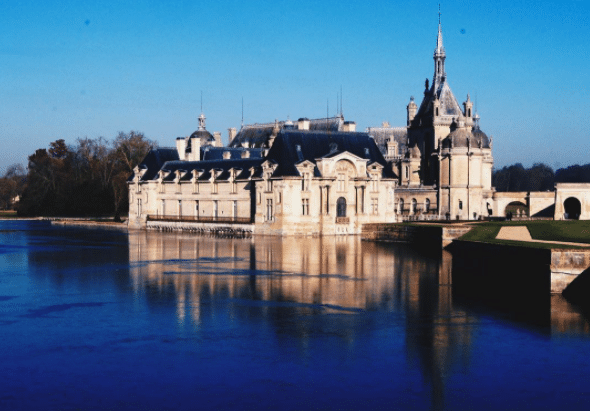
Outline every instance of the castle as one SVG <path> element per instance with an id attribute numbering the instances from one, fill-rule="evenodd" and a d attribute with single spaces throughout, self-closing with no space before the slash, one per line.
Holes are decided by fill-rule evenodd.
<path id="1" fill-rule="evenodd" d="M 135 170 L 129 181 L 129 227 L 136 228 L 224 232 L 275 235 L 335 235 L 360 234 L 363 224 L 418 220 L 474 220 L 493 215 L 504 215 L 509 206 L 522 207 L 522 215 L 532 216 L 548 210 L 567 217 L 569 211 L 555 206 L 557 197 L 564 196 L 563 191 L 578 188 L 563 185 L 556 193 L 496 193 L 491 185 L 493 164 L 492 141 L 479 127 L 479 117 L 469 96 L 460 106 L 450 87 L 445 70 L 446 54 L 439 20 L 434 57 L 434 74 L 431 82 L 427 80 L 419 107 L 412 97 L 407 107 L 407 124 L 403 127 L 392 127 L 385 123 L 380 127 L 370 127 L 364 132 L 356 132 L 356 123 L 344 120 L 343 114 L 321 119 L 301 118 L 294 123 L 290 120 L 242 126 L 239 131 L 229 128 L 229 146 L 221 145 L 221 134 L 207 132 L 204 113 L 200 114 L 198 130 L 187 137 L 177 137 L 175 148 L 159 148 L 152 150 Z M 590 216 L 590 209 L 582 211 L 578 201 L 570 215 Z"/>
<path id="2" fill-rule="evenodd" d="M 407 126 L 403 128 L 380 127 L 357 133 L 355 122 L 345 121 L 342 114 L 329 118 L 310 120 L 302 117 L 295 123 L 289 120 L 243 126 L 240 130 L 229 129 L 230 144 L 222 147 L 220 133 L 211 134 L 206 130 L 205 115 L 199 115 L 199 129 L 186 138 L 179 137 L 175 148 L 153 149 L 136 169 L 129 181 L 130 227 L 171 229 L 192 227 L 197 230 L 221 229 L 225 226 L 256 234 L 287 235 L 301 234 L 314 235 L 359 234 L 363 224 L 398 221 L 408 219 L 475 219 L 491 211 L 491 173 L 493 161 L 490 140 L 479 128 L 469 97 L 461 109 L 448 84 L 445 69 L 445 53 L 439 21 L 434 61 L 435 70 L 431 86 L 426 85 L 420 108 L 412 99 L 407 107 Z"/>

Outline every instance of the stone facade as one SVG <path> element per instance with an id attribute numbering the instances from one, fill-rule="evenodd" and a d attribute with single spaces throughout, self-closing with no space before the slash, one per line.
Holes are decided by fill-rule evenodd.
<path id="1" fill-rule="evenodd" d="M 231 231 L 232 224 L 238 231 L 266 235 L 335 235 L 360 234 L 363 223 L 396 222 L 395 205 L 396 176 L 369 134 L 353 132 L 353 123 L 342 122 L 343 128 L 349 131 L 309 130 L 310 120 L 304 120 L 295 125 L 272 126 L 269 136 L 273 139 L 253 148 L 245 148 L 238 144 L 227 148 L 210 148 L 207 153 L 216 160 L 181 160 L 182 146 L 174 157 L 174 149 L 154 149 L 135 170 L 129 182 L 130 198 L 129 226 L 133 228 L 178 229 L 200 232 L 202 224 L 227 225 L 227 229 L 217 228 L 225 232 Z M 252 225 L 250 231 L 239 225 L 244 224 Z M 262 149 L 265 153 L 264 157 L 255 155 Z M 236 159 L 236 150 L 243 155 Z"/>

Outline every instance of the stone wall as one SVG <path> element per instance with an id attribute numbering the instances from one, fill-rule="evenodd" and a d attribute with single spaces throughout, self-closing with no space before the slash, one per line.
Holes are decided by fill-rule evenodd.
<path id="1" fill-rule="evenodd" d="M 213 235 L 225 237 L 235 237 L 240 238 L 247 237 L 251 237 L 253 232 L 253 224 L 226 224 L 204 223 L 169 221 L 148 221 L 146 227 L 148 230 L 169 231 L 181 231 L 207 235 Z"/>
<path id="2" fill-rule="evenodd" d="M 468 226 L 462 226 L 450 225 L 447 227 L 441 226 L 394 224 L 364 224 L 362 227 L 362 239 L 366 240 L 375 241 L 412 243 L 418 243 L 427 247 L 433 246 L 438 248 L 447 246 L 464 234 L 472 229 Z"/>

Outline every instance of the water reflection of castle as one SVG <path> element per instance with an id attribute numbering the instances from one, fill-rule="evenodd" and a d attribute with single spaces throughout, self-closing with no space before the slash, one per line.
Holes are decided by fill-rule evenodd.
<path id="1" fill-rule="evenodd" d="M 301 321 L 284 322 L 276 317 L 290 316 L 294 318 L 310 316 L 330 324 L 331 330 L 350 344 L 379 331 L 385 323 L 393 334 L 405 329 L 408 362 L 421 364 L 425 381 L 432 388 L 433 402 L 442 403 L 444 396 L 444 377 L 451 366 L 468 362 L 473 319 L 465 312 L 453 307 L 450 283 L 450 258 L 428 257 L 405 247 L 364 242 L 355 237 L 328 237 L 308 239 L 284 238 L 279 241 L 259 237 L 254 241 L 242 239 L 225 239 L 191 236 L 186 234 L 134 232 L 130 235 L 131 274 L 137 291 L 147 290 L 175 302 L 178 321 L 200 324 L 206 310 L 210 316 L 215 307 L 238 318 L 252 307 L 247 304 L 231 305 L 228 301 L 260 303 L 257 307 L 280 334 L 297 338 L 304 342 L 313 334 L 312 325 Z"/>
<path id="2" fill-rule="evenodd" d="M 361 242 L 357 237 L 283 238 L 279 241 L 272 237 L 258 237 L 255 242 L 249 239 L 227 239 L 184 234 L 137 231 L 129 233 L 130 272 L 136 293 L 144 293 L 153 306 L 174 305 L 179 323 L 200 326 L 211 319 L 226 316 L 230 321 L 252 316 L 265 323 L 277 338 L 295 338 L 305 349 L 314 337 L 328 332 L 347 347 L 353 347 L 385 331 L 394 338 L 403 332 L 405 338 L 405 349 L 408 364 L 419 364 L 425 384 L 430 390 L 433 409 L 444 408 L 446 379 L 452 367 L 468 367 L 473 337 L 479 321 L 476 316 L 457 306 L 452 294 L 451 279 L 451 257 L 449 253 L 431 257 L 403 246 Z M 552 301 L 553 309 L 545 322 L 556 332 L 588 332 L 588 323 L 563 300 Z"/>

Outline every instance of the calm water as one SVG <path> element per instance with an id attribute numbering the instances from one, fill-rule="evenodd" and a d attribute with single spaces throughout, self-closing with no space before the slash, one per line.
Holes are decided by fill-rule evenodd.
<path id="1" fill-rule="evenodd" d="M 367 243 L 354 239 L 219 239 L 167 233 L 131 233 L 53 228 L 47 222 L 0 222 L 0 410 L 92 410 L 115 409 L 146 410 L 261 409 L 301 410 L 414 409 L 482 410 L 509 409 L 588 409 L 590 405 L 590 341 L 588 320 L 560 297 L 551 297 L 549 310 L 540 310 L 538 322 L 517 321 L 513 315 L 464 302 L 453 295 L 450 253 L 426 255 L 404 246 Z"/>

